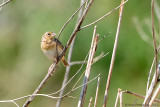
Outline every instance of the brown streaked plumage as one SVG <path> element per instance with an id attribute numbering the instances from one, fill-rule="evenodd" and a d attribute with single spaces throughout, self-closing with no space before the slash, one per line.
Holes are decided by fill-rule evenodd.
<path id="1" fill-rule="evenodd" d="M 55 39 L 56 34 L 52 32 L 47 32 L 42 36 L 41 43 L 41 49 L 46 56 L 51 60 L 54 62 L 58 61 L 57 60 L 57 56 L 58 58 L 57 54 L 57 52 L 59 56 L 62 52 L 64 47 L 63 46 L 61 42 L 56 38 Z M 64 66 L 69 66 L 69 65 L 65 59 L 64 55 L 61 60 L 63 62 Z M 57 50 L 56 47 L 56 43 L 58 43 L 57 46 Z M 55 51 L 59 50 L 58 51 L 58 52 Z"/>

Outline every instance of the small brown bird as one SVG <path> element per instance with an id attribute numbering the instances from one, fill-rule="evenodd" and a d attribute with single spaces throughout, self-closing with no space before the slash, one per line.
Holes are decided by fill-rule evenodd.
<path id="1" fill-rule="evenodd" d="M 57 60 L 57 57 L 62 53 L 64 47 L 60 41 L 56 38 L 55 39 L 56 34 L 52 32 L 47 32 L 42 36 L 41 43 L 41 49 L 46 56 L 51 60 L 54 62 L 58 61 Z M 61 60 L 64 66 L 69 66 L 69 65 L 65 59 L 64 55 Z M 56 42 L 57 44 L 57 50 L 56 47 Z M 58 56 L 57 55 L 58 52 Z"/>

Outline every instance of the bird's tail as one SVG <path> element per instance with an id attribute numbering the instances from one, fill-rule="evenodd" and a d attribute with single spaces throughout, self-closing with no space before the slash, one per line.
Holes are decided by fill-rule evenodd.
<path id="1" fill-rule="evenodd" d="M 64 66 L 69 66 L 68 62 L 66 61 L 64 55 L 61 60 Z"/>

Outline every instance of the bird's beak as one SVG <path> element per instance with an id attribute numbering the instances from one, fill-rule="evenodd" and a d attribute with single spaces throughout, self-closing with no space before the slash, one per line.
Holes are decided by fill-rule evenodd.
<path id="1" fill-rule="evenodd" d="M 52 34 L 52 36 L 56 36 L 56 34 L 52 32 L 51 36 Z"/>

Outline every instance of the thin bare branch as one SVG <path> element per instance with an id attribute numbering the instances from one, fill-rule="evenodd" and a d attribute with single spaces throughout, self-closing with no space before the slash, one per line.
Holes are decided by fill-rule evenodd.
<path id="1" fill-rule="evenodd" d="M 160 85 L 159 85 L 154 94 L 152 98 L 151 99 L 150 104 L 149 102 L 149 107 L 152 107 L 152 105 L 154 102 L 156 98 L 159 93 L 160 89 Z"/>
<path id="2" fill-rule="evenodd" d="M 97 44 L 99 36 L 98 33 L 96 36 L 96 27 L 95 25 L 93 36 L 91 45 L 90 52 L 87 65 L 85 73 L 85 75 L 83 83 L 84 84 L 89 81 L 90 74 L 91 70 L 91 66 L 93 61 L 94 56 L 97 46 Z M 86 93 L 87 89 L 87 85 L 84 85 L 82 88 L 80 98 L 78 103 L 78 107 L 82 107 L 84 103 Z"/>
<path id="3" fill-rule="evenodd" d="M 58 99 L 64 97 L 69 97 L 71 96 L 67 96 L 72 92 L 73 92 L 78 89 L 87 84 L 88 84 L 96 79 L 101 75 L 99 73 L 98 75 L 86 83 L 79 86 L 73 89 L 66 94 L 62 96 L 58 97 L 49 96 L 52 94 L 34 94 L 34 96 L 42 96 L 54 99 Z M 15 104 L 15 100 L 16 101 L 29 97 L 33 96 L 33 94 L 31 95 L 29 95 L 21 97 L 11 100 L 4 100 L 0 101 L 0 103 L 3 103 L 10 102 Z"/>
<path id="4" fill-rule="evenodd" d="M 59 39 L 59 38 L 62 32 L 67 25 L 71 20 L 79 12 L 79 14 L 82 14 L 82 9 L 83 9 L 83 7 L 86 1 L 84 3 L 84 0 L 82 0 L 83 2 L 81 2 L 81 5 L 75 12 L 67 21 L 63 26 L 61 29 L 58 35 L 58 37 L 57 37 Z M 81 16 L 81 15 L 78 15 L 78 16 Z M 80 11 L 80 12 L 79 11 Z M 79 17 L 78 17 L 79 18 Z"/>
<path id="5" fill-rule="evenodd" d="M 99 40 L 98 43 L 102 41 L 104 38 L 110 34 L 112 33 L 110 32 L 108 33 Z"/>
<path id="6" fill-rule="evenodd" d="M 75 35 L 75 38 L 73 40 L 69 49 L 67 62 L 68 62 L 70 66 L 68 66 L 67 65 L 65 74 L 64 79 L 62 85 L 62 87 L 64 87 L 68 80 L 68 76 L 70 71 L 71 66 L 71 62 L 72 54 L 73 50 L 76 37 Z M 59 38 L 63 30 L 68 23 L 72 18 L 72 16 L 73 16 L 79 11 L 77 22 L 76 24 L 77 24 L 82 16 L 83 12 L 84 4 L 87 2 L 83 0 L 81 0 L 80 6 L 81 5 L 79 9 L 78 8 L 77 12 L 74 13 L 71 17 L 66 23 L 61 30 L 58 36 L 58 38 Z M 62 99 L 58 99 L 56 106 L 56 107 L 60 107 L 60 104 Z M 61 88 L 63 89 L 61 90 L 59 96 L 62 96 L 64 92 L 65 88 Z"/>
<path id="7" fill-rule="evenodd" d="M 103 106 L 104 107 L 106 107 L 107 100 L 109 87 L 110 85 L 111 77 L 114 65 L 115 58 L 116 54 L 116 52 L 118 41 L 120 29 L 121 22 L 123 9 L 123 5 L 122 6 L 120 10 L 119 19 L 118 23 L 116 36 L 114 46 L 111 60 L 111 64 L 110 65 L 108 77 L 106 86 L 104 99 Z M 124 3 L 124 1 L 122 0 L 121 4 L 125 4 Z"/>
<path id="8" fill-rule="evenodd" d="M 127 91 L 122 91 L 123 93 L 127 93 L 140 98 L 145 99 L 145 96 L 140 95 L 126 90 Z M 154 101 L 160 103 L 160 100 L 155 99 Z"/>
<path id="9" fill-rule="evenodd" d="M 100 76 L 98 79 L 97 86 L 95 99 L 94 106 L 95 107 L 97 106 L 97 102 L 99 89 L 100 80 Z"/>
<path id="10" fill-rule="evenodd" d="M 1 8 L 13 0 L 9 0 L 5 2 L 0 5 L 0 9 Z"/>
<path id="11" fill-rule="evenodd" d="M 125 2 L 114 9 L 109 12 L 108 13 L 97 20 L 85 26 L 84 26 L 81 28 L 79 29 L 81 30 L 95 24 L 103 19 L 112 13 L 116 10 L 118 9 L 128 2 L 128 0 L 125 1 Z"/>
<path id="12" fill-rule="evenodd" d="M 60 62 L 59 61 L 62 57 L 63 56 L 65 55 L 66 51 L 71 43 L 73 39 L 74 39 L 82 24 L 85 18 L 85 17 L 89 10 L 94 0 L 90 0 L 90 2 L 89 2 L 87 7 L 84 11 L 82 16 L 75 28 L 72 34 L 71 35 L 71 36 L 68 42 L 67 41 L 67 45 L 64 47 L 63 51 L 59 57 L 60 58 L 56 58 L 59 59 L 56 61 Z"/>
<path id="13" fill-rule="evenodd" d="M 57 64 L 56 62 L 53 66 L 53 64 L 51 65 L 47 74 L 44 78 L 40 84 L 33 93 L 31 97 L 24 103 L 23 107 L 27 107 L 30 103 L 35 97 L 35 93 L 36 94 L 40 91 L 43 86 L 47 81 L 51 75 L 53 71 L 55 71 Z"/>
<path id="14" fill-rule="evenodd" d="M 108 55 L 109 52 L 104 55 L 103 51 L 100 55 L 93 59 L 93 63 L 97 62 L 99 60 L 107 55 Z M 82 64 L 86 64 L 88 62 L 86 61 L 75 61 L 73 62 L 72 63 L 71 61 L 70 66 L 75 65 Z"/>

